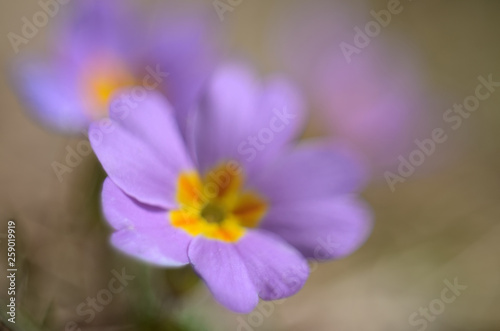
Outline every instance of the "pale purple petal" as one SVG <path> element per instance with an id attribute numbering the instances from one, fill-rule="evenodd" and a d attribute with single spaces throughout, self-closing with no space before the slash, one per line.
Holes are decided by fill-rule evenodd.
<path id="1" fill-rule="evenodd" d="M 254 283 L 261 299 L 268 300 L 276 300 L 291 296 L 298 292 L 303 286 L 309 274 L 309 268 L 305 259 L 298 251 L 278 237 L 270 233 L 258 230 L 248 231 L 248 232 L 236 245 L 238 251 L 247 267 L 250 277 Z"/>
<path id="2" fill-rule="evenodd" d="M 380 166 L 392 162 L 411 145 L 414 137 L 423 120 L 420 113 L 428 104 L 429 97 L 424 90 L 419 72 L 418 62 L 414 55 L 393 45 L 384 47 L 372 47 L 353 57 L 352 63 L 346 65 L 346 59 L 339 49 L 334 48 L 317 61 L 321 64 L 313 75 L 315 82 L 313 96 L 320 106 L 325 123 L 338 138 L 348 141 L 367 156 L 375 165 Z"/>
<path id="3" fill-rule="evenodd" d="M 247 171 L 256 167 L 271 156 L 297 135 L 303 124 L 302 101 L 295 89 L 282 78 L 274 77 L 261 87 L 258 81 L 246 67 L 234 65 L 229 65 L 218 70 L 210 83 L 206 94 L 197 112 L 193 129 L 194 135 L 194 153 L 198 158 L 199 167 L 204 172 L 223 160 L 234 160 L 240 162 Z"/>
<path id="4" fill-rule="evenodd" d="M 149 49 L 144 54 L 146 62 L 152 68 L 157 68 L 169 76 L 161 78 L 159 88 L 166 95 L 176 110 L 176 114 L 180 127 L 185 130 L 190 115 L 197 102 L 202 89 L 216 64 L 221 45 L 222 28 L 219 22 L 210 7 L 195 5 L 185 2 L 180 3 L 162 2 L 157 7 L 153 7 L 147 34 Z"/>
<path id="5" fill-rule="evenodd" d="M 60 56 L 73 61 L 77 65 L 99 55 L 114 54 L 123 61 L 133 62 L 138 60 L 138 53 L 142 50 L 145 26 L 140 18 L 140 11 L 128 0 L 87 0 L 73 3 L 67 9 L 66 14 L 59 23 L 52 36 L 54 45 Z"/>
<path id="6" fill-rule="evenodd" d="M 111 241 L 116 248 L 132 256 L 157 265 L 172 267 L 181 266 L 189 263 L 187 252 L 188 246 L 192 238 L 182 230 L 172 227 L 169 223 L 168 212 L 164 209 L 152 207 L 141 203 L 127 195 L 111 181 L 108 176 L 104 183 L 102 194 L 103 211 L 106 218 L 116 231 L 112 236 Z"/>
<path id="7" fill-rule="evenodd" d="M 304 256 L 318 261 L 344 257 L 350 254 L 361 246 L 366 240 L 371 232 L 373 224 L 372 216 L 368 207 L 353 196 L 348 195 L 337 197 L 272 206 L 261 224 L 261 228 L 277 234 L 300 251 Z"/>
<path id="8" fill-rule="evenodd" d="M 284 153 L 265 169 L 261 171 L 260 176 L 248 185 L 262 193 L 269 201 L 271 205 L 294 202 L 309 201 L 326 197 L 332 197 L 339 194 L 349 193 L 357 191 L 366 183 L 366 173 L 364 167 L 357 159 L 355 155 L 344 149 L 321 142 L 307 142 Z"/>
<path id="9" fill-rule="evenodd" d="M 15 87 L 23 102 L 27 104 L 27 109 L 43 124 L 53 129 L 64 132 L 71 133 L 76 133 L 86 129 L 90 121 L 83 108 L 82 101 L 78 92 L 78 84 L 77 73 L 70 67 L 64 64 L 54 65 L 39 62 L 34 60 L 25 59 L 15 64 L 12 74 Z"/>
<path id="10" fill-rule="evenodd" d="M 279 61 L 279 65 L 294 75 L 307 91 L 315 89 L 315 85 L 311 79 L 311 73 L 320 66 L 318 59 L 323 52 L 333 46 L 339 49 L 341 42 L 352 42 L 355 33 L 353 29 L 356 24 L 353 22 L 365 22 L 368 18 L 364 16 L 371 10 L 361 2 L 319 1 L 312 6 L 309 2 L 303 1 L 290 2 L 278 13 L 270 17 L 273 24 L 269 32 L 267 41 L 269 48 Z"/>
<path id="11" fill-rule="evenodd" d="M 110 121 L 106 119 L 92 124 L 89 130 L 89 139 L 98 158 L 111 179 L 130 196 L 144 203 L 154 206 L 168 208 L 176 206 L 175 197 L 177 182 L 180 172 L 192 170 L 193 166 L 180 135 L 170 106 L 160 95 L 151 93 L 142 101 L 131 107 L 127 107 L 123 97 L 130 95 L 128 91 L 123 91 L 111 106 Z"/>
<path id="12" fill-rule="evenodd" d="M 433 106 L 435 97 L 426 91 L 417 49 L 403 40 L 394 42 L 380 39 L 376 42 L 371 41 L 368 47 L 359 47 L 360 43 L 369 42 L 370 38 L 366 39 L 354 29 L 364 29 L 364 24 L 374 19 L 375 13 L 360 2 L 347 2 L 322 1 L 319 5 L 311 6 L 306 2 L 297 2 L 275 17 L 272 17 L 275 27 L 269 34 L 270 47 L 274 50 L 280 63 L 295 76 L 317 111 L 323 128 L 327 128 L 336 140 L 344 140 L 365 155 L 377 176 L 396 163 L 398 155 L 409 153 L 410 149 L 414 148 L 413 139 L 423 133 L 428 121 L 422 110 Z M 381 11 L 376 10 L 379 16 L 377 20 L 385 20 Z M 359 26 L 353 22 L 364 23 Z"/>
<path id="13" fill-rule="evenodd" d="M 304 126 L 305 116 L 304 106 L 299 92 L 283 77 L 275 76 L 268 80 L 267 84 L 263 89 L 262 98 L 257 110 L 265 109 L 267 113 L 259 115 L 260 122 L 255 127 L 253 135 L 257 137 L 259 142 L 264 147 L 261 149 L 256 149 L 256 157 L 252 158 L 248 151 L 251 144 L 243 145 L 241 142 L 238 146 L 238 153 L 241 154 L 244 149 L 246 149 L 245 162 L 253 168 L 259 168 L 269 162 L 300 134 Z"/>
<path id="14" fill-rule="evenodd" d="M 198 274 L 202 277 L 217 301 L 226 307 L 238 313 L 249 313 L 258 305 L 258 298 L 257 291 L 250 277 L 246 266 L 236 248 L 233 244 L 214 240 L 207 239 L 203 237 L 197 237 L 190 244 L 188 253 L 190 261 Z"/>

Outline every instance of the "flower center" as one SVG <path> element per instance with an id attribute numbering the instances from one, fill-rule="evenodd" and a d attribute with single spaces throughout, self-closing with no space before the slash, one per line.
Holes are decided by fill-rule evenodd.
<path id="1" fill-rule="evenodd" d="M 120 89 L 130 87 L 136 85 L 136 80 L 133 74 L 122 61 L 110 56 L 99 56 L 88 65 L 82 81 L 83 96 L 86 103 L 89 114 L 93 119 L 99 119 L 107 116 L 110 100 L 115 92 Z"/>
<path id="2" fill-rule="evenodd" d="M 201 217 L 210 223 L 215 223 L 220 224 L 226 217 L 226 213 L 224 209 L 220 206 L 214 203 L 208 203 L 203 208 L 201 212 Z"/>
<path id="3" fill-rule="evenodd" d="M 223 163 L 211 171 L 201 180 L 198 172 L 187 172 L 181 173 L 178 179 L 176 197 L 179 207 L 169 212 L 169 218 L 172 225 L 182 229 L 192 236 L 202 235 L 208 238 L 228 242 L 234 242 L 243 236 L 246 229 L 256 227 L 262 219 L 267 211 L 267 202 L 257 193 L 249 190 L 245 190 L 243 186 L 244 180 L 241 168 L 233 161 Z"/>

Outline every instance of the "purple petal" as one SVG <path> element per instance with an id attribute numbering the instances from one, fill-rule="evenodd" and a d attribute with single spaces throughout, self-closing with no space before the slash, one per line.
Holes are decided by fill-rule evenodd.
<path id="1" fill-rule="evenodd" d="M 323 52 L 333 46 L 340 50 L 339 46 L 343 41 L 347 41 L 354 35 L 353 22 L 361 22 L 366 20 L 365 14 L 371 10 L 364 3 L 324 1 L 316 2 L 312 7 L 309 2 L 301 1 L 291 2 L 276 15 L 272 16 L 272 29 L 267 33 L 269 47 L 279 60 L 281 65 L 301 81 L 307 90 L 312 89 L 311 73 L 320 66 L 318 59 Z"/>
<path id="2" fill-rule="evenodd" d="M 248 313 L 254 309 L 258 303 L 258 298 L 257 291 L 250 277 L 246 266 L 234 245 L 201 237 L 197 237 L 190 244 L 188 253 L 191 263 L 198 274 L 202 277 L 217 301 L 226 307 L 238 313 Z"/>
<path id="3" fill-rule="evenodd" d="M 366 240 L 371 232 L 373 224 L 371 212 L 367 206 L 352 196 L 343 196 L 339 197 L 278 205 L 272 207 L 261 224 L 261 228 L 277 234 L 300 251 L 304 256 L 318 260 L 325 260 L 347 256 L 360 247 Z"/>
<path id="4" fill-rule="evenodd" d="M 259 177 L 248 185 L 260 192 L 269 200 L 271 205 L 294 202 L 309 201 L 356 191 L 365 183 L 366 178 L 365 169 L 357 159 L 355 155 L 344 149 L 331 145 L 318 142 L 313 143 L 309 142 L 303 144 L 284 153 L 260 173 Z"/>
<path id="5" fill-rule="evenodd" d="M 309 274 L 309 268 L 306 261 L 302 255 L 291 246 L 275 235 L 257 230 L 248 232 L 236 245 L 239 252 L 248 270 L 250 277 L 254 283 L 261 298 L 265 300 L 275 300 L 291 296 L 300 290 L 304 284 Z"/>
<path id="6" fill-rule="evenodd" d="M 255 167 L 289 142 L 298 132 L 302 125 L 303 116 L 301 99 L 292 87 L 284 80 L 280 78 L 275 78 L 271 80 L 261 88 L 252 73 L 244 67 L 232 65 L 220 69 L 215 75 L 209 86 L 207 94 L 197 114 L 194 125 L 194 147 L 200 168 L 204 172 L 223 160 L 231 159 L 240 162 L 247 169 Z M 256 139 L 256 146 L 252 145 L 251 139 Z"/>
<path id="7" fill-rule="evenodd" d="M 23 101 L 27 103 L 29 111 L 44 125 L 62 132 L 75 133 L 86 129 L 90 121 L 90 117 L 85 112 L 82 106 L 82 101 L 78 94 L 78 87 L 77 74 L 68 66 L 62 63 L 58 66 L 43 64 L 37 61 L 33 61 L 26 59 L 14 65 L 13 76 L 16 88 Z"/>
<path id="8" fill-rule="evenodd" d="M 131 107 L 126 107 L 125 97 L 130 96 L 129 91 L 123 91 L 112 104 L 110 115 L 110 119 L 91 124 L 89 131 L 89 139 L 96 154 L 108 175 L 119 187 L 132 197 L 144 203 L 159 207 L 170 208 L 176 206 L 175 197 L 177 182 L 180 172 L 192 170 L 193 166 L 180 135 L 169 104 L 160 95 L 153 93 L 148 94 L 142 102 L 132 103 Z"/>
<path id="9" fill-rule="evenodd" d="M 120 250 L 135 257 L 157 265 L 172 267 L 180 266 L 190 263 L 187 254 L 188 246 L 192 238 L 183 231 L 170 226 L 167 211 L 163 209 L 153 207 L 140 203 L 127 195 L 111 181 L 108 176 L 104 183 L 102 194 L 103 211 L 108 221 L 117 231 L 112 236 L 111 240 L 114 246 Z"/>
<path id="10" fill-rule="evenodd" d="M 217 61 L 222 31 L 220 23 L 207 7 L 184 3 L 176 3 L 164 2 L 154 9 L 154 17 L 150 18 L 148 49 L 146 60 L 153 68 L 157 65 L 164 72 L 168 73 L 161 83 L 160 87 L 176 110 L 176 115 L 184 130 L 190 113 L 198 100 L 199 95 Z"/>
<path id="11" fill-rule="evenodd" d="M 54 32 L 54 43 L 60 54 L 78 63 L 83 62 L 100 54 L 115 54 L 122 59 L 127 59 L 132 62 L 136 60 L 144 33 L 145 26 L 141 26 L 141 21 L 137 10 L 130 1 L 116 0 L 88 0 L 75 3 L 69 8 L 69 15 L 63 19 Z"/>
<path id="12" fill-rule="evenodd" d="M 345 58 L 338 48 L 326 53 L 317 62 L 321 64 L 313 75 L 314 83 L 313 97 L 320 105 L 325 123 L 338 138 L 348 141 L 367 156 L 378 167 L 392 162 L 411 145 L 423 118 L 419 111 L 426 108 L 429 97 L 425 92 L 419 72 L 418 62 L 414 55 L 406 53 L 403 45 L 386 45 L 386 47 L 372 47 L 357 55 L 348 66 Z"/>

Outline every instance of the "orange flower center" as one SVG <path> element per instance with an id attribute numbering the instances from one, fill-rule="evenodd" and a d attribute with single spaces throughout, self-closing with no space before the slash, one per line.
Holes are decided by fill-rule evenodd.
<path id="1" fill-rule="evenodd" d="M 208 238 L 228 242 L 235 242 L 242 237 L 246 229 L 256 227 L 265 215 L 268 207 L 266 201 L 254 191 L 250 191 L 243 188 L 244 179 L 242 170 L 236 162 L 230 161 L 221 164 L 208 173 L 203 180 L 196 171 L 181 173 L 178 179 L 176 197 L 179 207 L 169 212 L 171 224 L 175 227 L 181 228 L 189 234 L 195 236 L 201 235 Z"/>
<path id="2" fill-rule="evenodd" d="M 115 92 L 121 89 L 137 85 L 136 79 L 130 70 L 122 62 L 115 58 L 107 56 L 100 56 L 88 66 L 82 81 L 83 97 L 86 103 L 86 107 L 89 114 L 93 119 L 99 119 L 107 116 L 110 100 L 113 96 Z"/>

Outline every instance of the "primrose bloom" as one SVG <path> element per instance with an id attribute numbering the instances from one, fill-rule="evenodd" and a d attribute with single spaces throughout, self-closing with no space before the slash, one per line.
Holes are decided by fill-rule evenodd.
<path id="1" fill-rule="evenodd" d="M 102 201 L 104 215 L 115 230 L 111 239 L 113 245 L 127 254 L 159 266 L 176 267 L 191 264 L 203 279 L 218 302 L 235 312 L 248 313 L 258 304 L 258 299 L 273 300 L 293 295 L 304 285 L 309 273 L 307 259 L 325 260 L 340 258 L 352 253 L 365 241 L 371 230 L 371 214 L 355 194 L 364 182 L 363 169 L 348 153 L 318 142 L 306 142 L 294 147 L 291 143 L 301 129 L 304 120 L 301 101 L 294 89 L 282 78 L 274 77 L 261 86 L 245 67 L 229 65 L 218 70 L 208 85 L 185 139 L 181 138 L 171 107 L 159 94 L 151 94 L 139 106 L 137 111 L 126 112 L 111 108 L 110 115 L 113 130 L 98 139 L 93 139 L 92 130 L 100 130 L 98 121 L 90 126 L 91 143 L 108 176 L 103 186 Z"/>
<path id="2" fill-rule="evenodd" d="M 17 90 L 35 118 L 51 128 L 72 133 L 87 129 L 89 123 L 107 116 L 110 100 L 117 91 L 133 87 L 128 95 L 121 95 L 125 101 L 132 104 L 147 92 L 156 90 L 164 94 L 174 106 L 181 120 L 187 113 L 211 69 L 216 51 L 213 29 L 211 24 L 198 7 L 181 6 L 168 8 L 162 7 L 147 16 L 128 2 L 120 0 L 84 0 L 67 8 L 68 15 L 61 20 L 55 31 L 49 35 L 51 51 L 46 58 L 31 56 L 26 56 L 16 64 L 13 74 Z"/>
<path id="3" fill-rule="evenodd" d="M 321 109 L 323 118 L 328 126 L 338 139 L 343 139 L 363 153 L 371 161 L 373 166 L 383 169 L 397 161 L 397 157 L 412 146 L 412 140 L 424 120 L 422 111 L 427 108 L 429 96 L 425 95 L 415 59 L 410 55 L 405 56 L 394 47 L 378 48 L 374 44 L 371 49 L 367 49 L 349 64 L 346 64 L 344 56 L 335 50 L 327 53 L 319 62 L 320 64 L 315 74 L 315 88 L 313 97 Z"/>
<path id="4" fill-rule="evenodd" d="M 342 45 L 358 45 L 355 27 L 361 22 L 368 22 L 375 19 L 371 16 L 363 17 L 371 9 L 351 3 L 325 3 L 319 7 L 310 6 L 304 1 L 290 13 L 283 13 L 284 17 L 270 40 L 274 49 L 287 70 L 293 74 L 307 92 L 311 104 L 318 110 L 317 117 L 336 142 L 342 141 L 364 155 L 371 165 L 376 175 L 380 175 L 380 171 L 398 162 L 399 155 L 414 147 L 413 140 L 425 124 L 426 120 L 422 111 L 430 107 L 429 101 L 432 97 L 426 90 L 421 75 L 422 69 L 419 65 L 417 53 L 399 40 L 394 42 L 381 39 L 373 40 L 353 53 L 345 52 Z"/>

